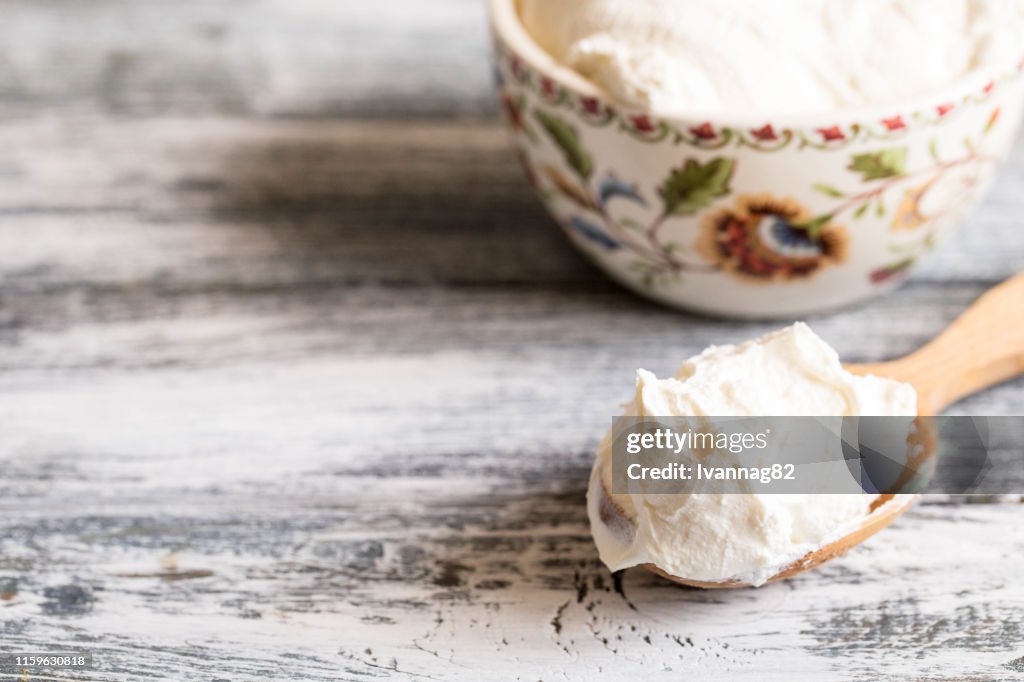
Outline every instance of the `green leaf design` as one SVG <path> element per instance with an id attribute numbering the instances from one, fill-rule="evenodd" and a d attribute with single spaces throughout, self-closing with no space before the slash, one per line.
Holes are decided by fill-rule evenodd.
<path id="1" fill-rule="evenodd" d="M 865 202 L 857 209 L 853 215 L 853 219 L 860 219 L 866 212 L 870 206 L 870 203 Z"/>
<path id="2" fill-rule="evenodd" d="M 709 205 L 717 198 L 728 195 L 730 191 L 729 185 L 735 166 L 734 159 L 716 158 L 703 165 L 695 159 L 688 159 L 681 168 L 675 169 L 660 187 L 659 192 L 664 204 L 665 214 L 691 214 Z"/>
<path id="3" fill-rule="evenodd" d="M 581 143 L 576 129 L 569 124 L 562 118 L 538 109 L 535 112 L 535 116 L 547 133 L 561 150 L 567 163 L 579 176 L 585 180 L 589 179 L 593 172 L 593 162 L 591 156 L 586 152 Z"/>
<path id="4" fill-rule="evenodd" d="M 894 147 L 871 153 L 854 155 L 851 160 L 849 170 L 861 173 L 865 182 L 875 180 L 885 179 L 900 176 L 905 173 L 907 151 L 907 147 Z"/>
<path id="5" fill-rule="evenodd" d="M 815 184 L 812 188 L 821 193 L 834 198 L 841 198 L 845 197 L 845 193 L 832 186 L 824 184 Z"/>
<path id="6" fill-rule="evenodd" d="M 823 214 L 807 221 L 795 224 L 794 227 L 806 230 L 808 234 L 811 238 L 816 240 L 820 238 L 824 228 L 835 216 L 832 214 Z"/>
<path id="7" fill-rule="evenodd" d="M 932 159 L 937 162 L 939 161 L 939 156 L 937 146 L 937 140 L 934 138 L 932 138 L 929 143 L 929 153 Z"/>

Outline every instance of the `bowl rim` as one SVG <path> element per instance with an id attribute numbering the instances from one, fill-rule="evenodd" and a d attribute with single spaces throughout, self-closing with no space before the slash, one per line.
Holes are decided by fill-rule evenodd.
<path id="1" fill-rule="evenodd" d="M 898 118 L 905 120 L 905 128 L 914 127 L 912 117 L 919 114 L 947 113 L 942 109 L 950 105 L 958 108 L 968 97 L 987 94 L 992 85 L 1009 76 L 1014 79 L 1024 72 L 1024 53 L 1015 65 L 995 64 L 978 67 L 958 77 L 945 86 L 912 97 L 898 98 L 887 103 L 843 108 L 815 113 L 781 114 L 665 109 L 637 107 L 615 100 L 599 87 L 570 68 L 559 63 L 533 39 L 522 23 L 519 12 L 519 0 L 489 0 L 492 32 L 496 41 L 503 43 L 520 59 L 543 76 L 574 92 L 577 96 L 596 100 L 608 107 L 625 113 L 629 116 L 646 116 L 659 120 L 679 122 L 685 125 L 698 125 L 705 122 L 711 122 L 721 127 L 754 129 L 769 124 L 780 129 L 803 129 L 814 130 Z"/>

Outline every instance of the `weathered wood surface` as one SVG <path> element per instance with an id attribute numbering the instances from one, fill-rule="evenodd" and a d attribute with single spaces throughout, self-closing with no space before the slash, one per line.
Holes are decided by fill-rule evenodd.
<path id="1" fill-rule="evenodd" d="M 133 120 L 63 114 L 0 125 L 0 650 L 35 651 L 70 647 L 96 651 L 99 668 L 80 679 L 660 679 L 715 677 L 785 680 L 885 676 L 1009 679 L 1024 669 L 1024 529 L 1020 504 L 925 504 L 859 550 L 813 574 L 761 590 L 722 594 L 679 589 L 641 572 L 629 571 L 618 586 L 599 564 L 587 529 L 582 493 L 592 450 L 639 365 L 664 373 L 709 343 L 742 340 L 774 325 L 705 320 L 646 304 L 607 282 L 572 252 L 526 188 L 500 131 L 493 124 L 385 124 L 187 119 Z M 908 352 L 938 332 L 980 293 L 1024 264 L 1024 156 L 1019 152 L 982 210 L 895 296 L 811 323 L 850 360 L 876 360 Z M 975 414 L 1021 413 L 1024 384 L 1019 380 L 974 397 L 957 408 Z"/>
<path id="2" fill-rule="evenodd" d="M 305 117 L 355 113 L 403 117 L 418 113 L 475 114 L 493 109 L 485 0 L 264 0 L 81 0 L 0 0 L 0 115 L 57 107 L 63 110 L 140 114 L 246 113 Z"/>

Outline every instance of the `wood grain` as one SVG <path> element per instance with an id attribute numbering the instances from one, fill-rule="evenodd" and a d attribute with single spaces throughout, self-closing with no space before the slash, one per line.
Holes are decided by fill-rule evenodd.
<path id="1" fill-rule="evenodd" d="M 427 5 L 416 0 L 209 0 L 183 3 L 171 0 L 91 0 L 71 3 L 58 0 L 0 0 L 0 116 L 53 109 L 122 114 L 246 114 L 310 117 L 351 114 L 397 117 L 446 114 L 473 115 L 493 111 L 485 3 L 481 0 L 435 0 Z"/>
<path id="2" fill-rule="evenodd" d="M 137 119 L 66 113 L 9 120 L 0 130 L 0 509 L 0 651 L 78 647 L 96 651 L 99 668 L 81 679 L 614 679 L 702 677 L 815 680 L 832 677 L 1008 678 L 1022 668 L 1024 539 L 1018 498 L 998 504 L 926 503 L 862 547 L 814 574 L 764 589 L 726 595 L 684 590 L 635 570 L 615 581 L 599 564 L 586 526 L 583 492 L 593 449 L 639 365 L 666 374 L 697 349 L 762 333 L 771 325 L 708 320 L 649 305 L 609 283 L 571 251 L 524 184 L 501 131 L 492 123 L 379 123 L 198 118 Z M 1014 273 L 1024 260 L 1020 222 L 1024 156 L 1018 152 L 987 202 L 910 283 L 889 298 L 810 323 L 851 362 L 903 355 L 931 338 L 992 284 Z M 1018 380 L 971 398 L 955 409 L 976 414 L 1020 413 L 1024 385 Z"/>
<path id="3" fill-rule="evenodd" d="M 477 479 L 471 495 L 435 478 L 320 475 L 318 488 L 294 496 L 269 485 L 258 492 L 229 483 L 217 490 L 138 489 L 139 500 L 98 501 L 81 493 L 50 507 L 4 504 L 2 529 L 7 598 L 4 607 L 4 647 L 30 651 L 50 642 L 94 650 L 102 668 L 94 679 L 182 678 L 275 679 L 481 679 L 581 679 L 692 675 L 782 679 L 916 675 L 931 678 L 969 674 L 1006 679 L 1020 653 L 1024 599 L 1014 580 L 1023 568 L 1019 505 L 919 506 L 882 535 L 812 575 L 758 590 L 724 593 L 686 590 L 641 571 L 631 571 L 617 584 L 595 558 L 576 475 L 586 474 L 583 462 L 551 481 L 515 484 Z M 985 538 L 999 528 L 998 544 Z"/>
<path id="4" fill-rule="evenodd" d="M 879 364 L 851 367 L 849 371 L 892 378 L 912 384 L 918 392 L 918 414 L 930 416 L 937 414 L 964 397 L 1016 378 L 1024 372 L 1024 314 L 1024 275 L 1019 274 L 990 289 L 938 336 L 925 346 L 906 357 Z"/>

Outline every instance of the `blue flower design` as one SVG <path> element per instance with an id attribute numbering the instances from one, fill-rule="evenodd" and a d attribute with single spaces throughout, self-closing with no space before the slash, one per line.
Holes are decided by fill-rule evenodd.
<path id="1" fill-rule="evenodd" d="M 636 185 L 629 184 L 619 179 L 613 175 L 609 175 L 599 184 L 599 196 L 602 206 L 606 205 L 611 199 L 618 196 L 629 199 L 642 206 L 646 206 L 646 202 L 639 193 Z"/>
<path id="2" fill-rule="evenodd" d="M 610 250 L 619 249 L 621 244 L 601 229 L 593 224 L 582 218 L 577 216 L 570 216 L 570 223 L 573 228 L 590 240 Z"/>

